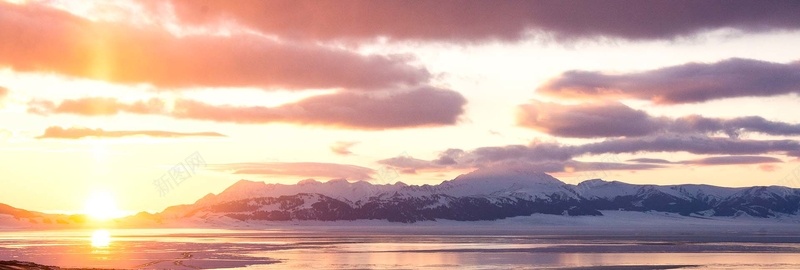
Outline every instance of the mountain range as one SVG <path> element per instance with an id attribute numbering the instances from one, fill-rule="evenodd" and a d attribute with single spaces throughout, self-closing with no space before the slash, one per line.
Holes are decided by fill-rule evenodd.
<path id="1" fill-rule="evenodd" d="M 144 212 L 116 221 L 126 224 L 138 224 L 144 226 L 155 224 L 192 224 L 219 225 L 268 221 L 312 220 L 325 221 L 350 220 L 383 220 L 408 223 L 431 220 L 448 220 L 465 221 L 494 220 L 539 213 L 572 216 L 601 216 L 604 210 L 648 212 L 664 212 L 696 217 L 738 217 L 775 218 L 800 215 L 800 189 L 776 186 L 759 186 L 734 188 L 692 184 L 674 185 L 638 185 L 598 179 L 587 180 L 576 185 L 567 184 L 547 174 L 533 171 L 522 167 L 480 169 L 436 185 L 376 184 L 360 181 L 333 180 L 325 182 L 305 180 L 293 185 L 273 184 L 243 180 L 237 182 L 218 194 L 209 194 L 192 204 L 173 206 L 154 214 Z M 45 223 L 45 214 L 18 209 L 0 204 L 0 214 L 39 223 Z M 80 224 L 85 220 L 74 215 L 63 217 L 50 223 L 67 224 Z"/>
<path id="2" fill-rule="evenodd" d="M 491 220 L 530 215 L 535 213 L 574 216 L 600 216 L 604 210 L 649 212 L 653 211 L 700 217 L 738 217 L 742 216 L 769 218 L 800 214 L 800 189 L 775 186 L 762 186 L 734 188 L 690 184 L 661 186 L 657 185 L 637 185 L 597 179 L 587 180 L 576 185 L 567 184 L 547 174 L 533 171 L 521 167 L 480 169 L 437 185 L 407 185 L 402 183 L 378 185 L 362 181 L 352 183 L 345 180 L 332 180 L 325 183 L 307 179 L 294 185 L 271 184 L 242 180 L 216 195 L 210 194 L 190 205 L 173 206 L 154 216 L 162 220 L 195 219 L 205 221 L 230 219 L 238 222 L 304 220 L 319 220 L 323 221 L 372 219 L 396 222 L 412 222 L 441 219 L 463 221 Z"/>

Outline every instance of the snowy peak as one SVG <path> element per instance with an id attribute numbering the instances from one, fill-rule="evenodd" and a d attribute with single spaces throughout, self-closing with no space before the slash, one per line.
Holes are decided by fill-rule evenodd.
<path id="1" fill-rule="evenodd" d="M 481 183 L 490 182 L 496 185 L 511 184 L 511 185 L 516 184 L 528 185 L 539 184 L 560 185 L 565 183 L 547 174 L 528 167 L 515 165 L 510 165 L 508 166 L 497 166 L 486 168 L 482 168 L 472 172 L 457 177 L 452 181 L 457 182 L 466 182 Z"/>
<path id="2" fill-rule="evenodd" d="M 319 194 L 351 204 L 355 204 L 362 200 L 387 192 L 393 192 L 404 187 L 406 185 L 401 183 L 393 185 L 374 185 L 370 183 L 361 181 L 351 183 L 344 179 L 338 179 L 322 182 L 312 179 L 305 179 L 293 185 L 277 184 L 267 184 L 263 182 L 256 182 L 244 180 L 239 181 L 215 197 L 203 203 L 240 200 L 249 198 L 290 196 L 303 193 L 314 194 Z"/>
<path id="3" fill-rule="evenodd" d="M 575 189 L 579 195 L 585 198 L 612 198 L 620 196 L 631 196 L 639 193 L 642 186 L 634 185 L 616 181 L 606 181 L 599 179 L 593 179 L 580 182 Z"/>
<path id="4" fill-rule="evenodd" d="M 600 215 L 602 210 L 651 211 L 674 213 L 689 216 L 745 216 L 766 218 L 797 214 L 800 209 L 800 190 L 783 187 L 762 187 L 730 188 L 705 185 L 639 185 L 599 179 L 587 180 L 576 185 L 566 184 L 551 176 L 523 166 L 504 166 L 480 169 L 436 185 L 407 185 L 402 183 L 378 185 L 363 181 L 353 182 L 341 179 L 324 182 L 308 179 L 293 185 L 271 184 L 243 180 L 237 182 L 218 195 L 209 194 L 193 205 L 171 207 L 158 215 L 165 218 L 191 218 L 219 220 L 227 218 L 246 222 L 250 220 L 334 220 L 379 219 L 406 222 L 441 219 L 464 220 L 490 220 L 539 213 L 562 215 Z"/>
<path id="5" fill-rule="evenodd" d="M 528 167 L 512 165 L 479 169 L 473 172 L 459 176 L 452 180 L 444 182 L 436 187 L 440 193 L 458 197 L 467 196 L 486 196 L 515 198 L 551 200 L 553 197 L 578 199 L 578 196 L 572 187 L 549 175 L 532 169 Z"/>

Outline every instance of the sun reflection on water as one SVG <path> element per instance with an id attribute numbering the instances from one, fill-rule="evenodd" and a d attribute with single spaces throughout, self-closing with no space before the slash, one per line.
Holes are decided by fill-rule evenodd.
<path id="1" fill-rule="evenodd" d="M 109 246 L 111 242 L 111 236 L 108 230 L 100 229 L 102 230 L 95 230 L 92 234 L 91 239 L 91 243 L 92 247 L 104 248 Z"/>

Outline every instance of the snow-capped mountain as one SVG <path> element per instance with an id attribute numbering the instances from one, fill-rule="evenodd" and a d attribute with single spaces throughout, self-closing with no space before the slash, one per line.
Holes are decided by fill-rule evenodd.
<path id="1" fill-rule="evenodd" d="M 428 220 L 450 220 L 463 221 L 492 220 L 536 214 L 548 214 L 573 216 L 590 215 L 601 216 L 603 211 L 667 212 L 686 216 L 709 217 L 800 218 L 800 189 L 775 186 L 763 186 L 735 188 L 688 184 L 684 185 L 637 185 L 598 179 L 587 180 L 576 185 L 567 184 L 549 175 L 519 167 L 481 169 L 435 185 L 376 184 L 338 180 L 324 182 L 305 180 L 293 185 L 273 184 L 243 180 L 237 182 L 218 194 L 209 194 L 192 204 L 172 206 L 159 213 L 152 214 L 144 212 L 114 221 L 117 226 L 141 227 L 167 225 L 175 226 L 256 224 L 263 221 L 311 220 L 331 221 L 338 220 L 386 220 L 396 222 L 412 222 Z M 86 225 L 86 217 L 82 215 L 57 215 L 28 211 L 0 204 L 0 227 L 37 226 L 79 227 Z"/>
<path id="2" fill-rule="evenodd" d="M 435 185 L 407 185 L 402 183 L 377 185 L 366 182 L 350 182 L 343 180 L 333 180 L 324 183 L 307 179 L 294 185 L 271 184 L 241 180 L 217 195 L 210 194 L 191 205 L 174 206 L 153 217 L 162 221 L 173 219 L 206 222 L 230 221 L 235 222 L 294 220 L 342 220 L 373 219 L 406 222 L 441 219 L 456 220 L 492 220 L 538 213 L 562 215 L 602 215 L 601 210 L 656 211 L 696 216 L 748 216 L 766 218 L 797 214 L 800 207 L 800 190 L 777 186 L 765 187 L 731 188 L 702 185 L 634 185 L 616 181 L 588 180 L 576 185 L 567 184 L 547 174 L 520 168 L 481 169 Z"/>

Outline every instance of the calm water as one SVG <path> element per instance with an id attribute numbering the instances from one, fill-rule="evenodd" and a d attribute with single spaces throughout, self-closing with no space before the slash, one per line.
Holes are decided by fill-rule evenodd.
<path id="1" fill-rule="evenodd" d="M 540 231 L 462 228 L 368 227 L 334 227 L 310 226 L 263 230 L 159 229 L 148 229 L 29 231 L 0 231 L 0 260 L 18 260 L 65 267 L 87 267 L 157 269 L 196 269 L 200 268 L 251 269 L 495 269 L 589 268 L 651 265 L 647 267 L 630 269 L 648 269 L 654 266 L 669 266 L 673 269 L 800 269 L 800 237 L 789 234 L 757 234 L 718 233 L 688 234 L 684 233 L 592 232 Z"/>

